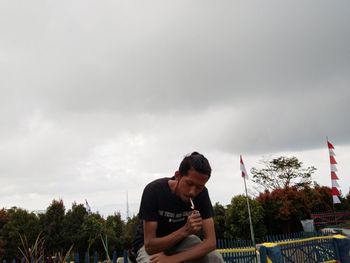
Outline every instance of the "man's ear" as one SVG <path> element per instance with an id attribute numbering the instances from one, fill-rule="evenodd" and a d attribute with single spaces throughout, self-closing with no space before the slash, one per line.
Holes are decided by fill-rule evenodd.
<path id="1" fill-rule="evenodd" d="M 179 180 L 181 177 L 181 175 L 179 171 L 176 171 L 174 175 L 175 175 L 175 180 Z"/>

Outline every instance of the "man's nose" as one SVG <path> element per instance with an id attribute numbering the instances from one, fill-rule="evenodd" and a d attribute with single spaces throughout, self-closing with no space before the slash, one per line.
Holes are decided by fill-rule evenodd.
<path id="1" fill-rule="evenodd" d="M 194 186 L 190 188 L 189 195 L 191 198 L 195 197 L 196 193 L 196 186 L 195 188 Z"/>

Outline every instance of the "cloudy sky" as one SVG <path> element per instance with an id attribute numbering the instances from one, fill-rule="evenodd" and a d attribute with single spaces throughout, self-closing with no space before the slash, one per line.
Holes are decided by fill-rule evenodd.
<path id="1" fill-rule="evenodd" d="M 349 191 L 350 157 L 350 109 L 350 1 L 299 0 L 285 1 L 195 1 L 181 0 L 177 1 L 47 0 L 0 0 L 0 207 L 18 206 L 30 210 L 45 210 L 53 199 L 62 198 L 69 209 L 73 201 L 81 204 L 87 198 L 92 209 L 106 215 L 118 211 L 126 215 L 126 192 L 129 198 L 130 215 L 137 213 L 143 186 L 155 178 L 173 175 L 184 155 L 195 150 L 207 156 L 213 168 L 213 175 L 208 185 L 212 201 L 227 205 L 232 196 L 243 193 L 243 184 L 239 169 L 239 154 L 243 154 L 247 170 L 258 167 L 261 159 L 282 156 L 295 156 L 307 166 L 314 165 L 317 169 L 313 179 L 322 185 L 330 186 L 329 156 L 326 146 L 326 135 L 334 145 L 338 166 L 339 183 L 344 194 Z"/>

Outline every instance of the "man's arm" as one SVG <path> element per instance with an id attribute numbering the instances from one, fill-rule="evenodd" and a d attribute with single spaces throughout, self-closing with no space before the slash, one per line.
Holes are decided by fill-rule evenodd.
<path id="1" fill-rule="evenodd" d="M 178 253 L 171 256 L 171 261 L 176 262 L 181 262 L 196 259 L 204 256 L 210 252 L 216 249 L 216 238 L 213 218 L 209 218 L 202 221 L 202 225 L 204 236 L 203 242 L 202 242 L 187 250 L 183 252 Z"/>
<path id="2" fill-rule="evenodd" d="M 162 237 L 156 237 L 156 232 L 158 224 L 156 221 L 144 221 L 144 243 L 146 252 L 150 255 L 161 252 L 165 251 L 167 249 L 172 247 L 182 240 L 186 237 L 199 231 L 202 227 L 202 219 L 199 213 L 192 213 L 187 219 L 187 221 L 185 225 L 179 229 L 166 236 Z"/>
<path id="3" fill-rule="evenodd" d="M 212 218 L 209 218 L 202 221 L 203 223 L 204 240 L 200 243 L 183 252 L 180 252 L 170 256 L 166 256 L 163 252 L 152 256 L 150 262 L 170 263 L 177 263 L 190 260 L 197 259 L 204 256 L 215 249 L 216 249 L 216 239 L 214 227 L 214 222 Z"/>

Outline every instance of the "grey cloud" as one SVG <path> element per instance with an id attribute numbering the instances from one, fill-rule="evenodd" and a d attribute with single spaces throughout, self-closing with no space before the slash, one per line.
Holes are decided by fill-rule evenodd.
<path id="1" fill-rule="evenodd" d="M 144 110 L 148 111 L 192 109 L 201 110 L 209 104 L 236 103 L 241 100 L 249 100 L 249 96 L 260 97 L 275 95 L 278 90 L 282 88 L 288 92 L 291 88 L 299 90 L 312 89 L 321 81 L 332 76 L 347 76 L 349 68 L 349 30 L 347 26 L 347 14 L 339 9 L 346 10 L 346 6 L 338 6 L 336 11 L 334 5 L 323 2 L 316 7 L 298 2 L 290 3 L 285 6 L 276 2 L 248 4 L 229 4 L 225 7 L 211 4 L 194 9 L 184 2 L 171 5 L 174 9 L 168 9 L 166 15 L 159 12 L 154 8 L 143 6 L 149 13 L 140 11 L 137 6 L 109 6 L 112 11 L 103 14 L 101 7 L 94 10 L 93 5 L 75 6 L 64 6 L 55 11 L 56 5 L 41 7 L 51 12 L 49 16 L 40 16 L 40 22 L 48 24 L 45 30 L 39 30 L 37 42 L 29 48 L 26 82 L 32 90 L 27 95 L 35 101 L 36 96 L 41 96 L 40 100 L 48 100 L 48 106 L 74 110 L 88 110 L 108 107 L 113 110 L 132 111 Z M 34 20 L 30 29 L 36 29 L 40 23 Z M 181 21 L 175 8 L 181 8 L 182 12 Z M 40 63 L 30 67 L 35 59 Z M 333 15 L 331 19 L 326 19 L 325 15 Z M 29 37 L 24 34 L 22 41 Z M 61 21 L 63 14 L 66 18 Z"/>
<path id="2" fill-rule="evenodd" d="M 98 191 L 116 184 L 123 188 L 134 186 L 133 192 L 141 191 L 143 185 L 152 178 L 173 174 L 182 155 L 193 150 L 211 153 L 220 161 L 243 152 L 256 155 L 323 148 L 325 137 L 336 138 L 337 145 L 348 145 L 350 126 L 347 120 L 349 93 L 350 46 L 349 1 L 292 1 L 288 2 L 270 1 L 227 1 L 219 2 L 159 1 L 143 2 L 51 1 L 39 1 L 30 2 L 0 2 L 0 92 L 0 145 L 0 176 L 8 192 L 49 194 L 61 192 L 73 197 L 74 188 L 69 179 L 82 185 L 81 191 Z M 96 178 L 103 178 L 110 184 L 96 183 Z"/>

